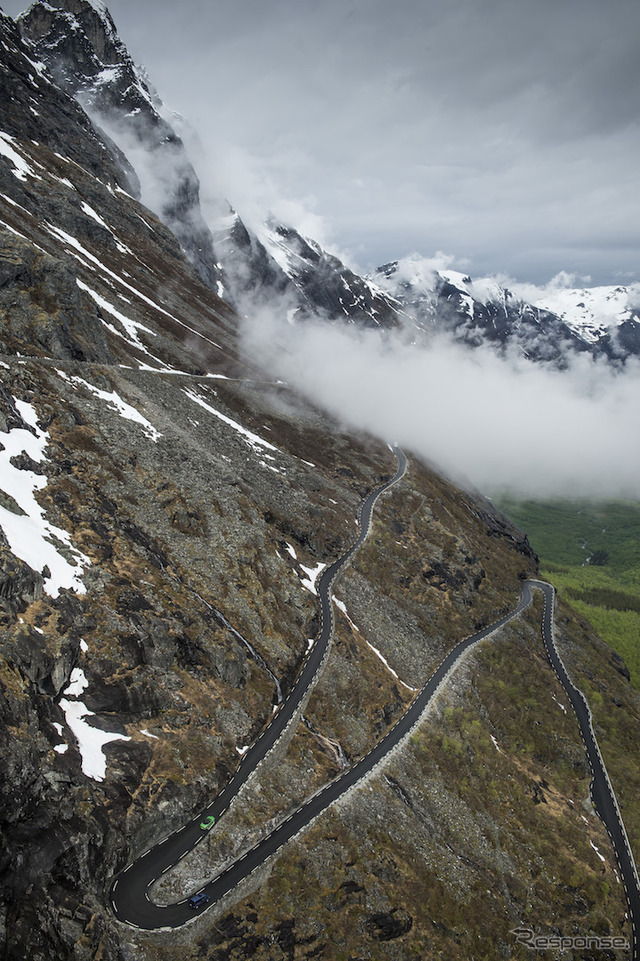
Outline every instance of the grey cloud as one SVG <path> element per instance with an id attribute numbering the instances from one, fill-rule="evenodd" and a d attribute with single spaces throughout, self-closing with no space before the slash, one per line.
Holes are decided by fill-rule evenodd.
<path id="1" fill-rule="evenodd" d="M 640 371 L 635 364 L 616 376 L 608 366 L 579 356 L 568 371 L 561 372 L 514 357 L 501 358 L 487 349 L 465 350 L 445 339 L 435 340 L 428 349 L 412 347 L 390 335 L 349 330 L 324 324 L 283 327 L 282 313 L 273 307 L 250 310 L 245 331 L 246 348 L 263 362 L 268 358 L 274 370 L 348 425 L 370 431 L 388 442 L 398 442 L 464 486 L 473 485 L 485 491 L 510 490 L 526 496 L 640 496 L 640 446 L 637 435 L 637 412 L 640 407 Z"/>

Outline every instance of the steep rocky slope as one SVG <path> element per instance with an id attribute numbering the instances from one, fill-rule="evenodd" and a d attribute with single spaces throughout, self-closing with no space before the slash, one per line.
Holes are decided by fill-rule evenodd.
<path id="1" fill-rule="evenodd" d="M 328 317 L 341 317 L 365 326 L 397 327 L 396 311 L 383 295 L 318 246 L 282 225 L 272 225 L 262 240 L 250 231 L 222 197 L 218 202 L 222 212 L 213 225 L 214 239 L 201 214 L 197 177 L 172 118 L 143 70 L 134 64 L 105 6 L 85 0 L 57 0 L 33 3 L 19 19 L 21 33 L 32 42 L 38 57 L 48 66 L 57 83 L 83 107 L 100 127 L 110 131 L 112 149 L 119 161 L 126 155 L 132 161 L 128 166 L 130 190 L 150 204 L 177 237 L 185 251 L 209 286 L 239 305 L 279 297 L 305 319 L 319 312 Z"/>
<path id="2" fill-rule="evenodd" d="M 464 958 L 527 957 L 510 932 L 523 923 L 545 932 L 623 934 L 625 905 L 608 839 L 588 803 L 589 776 L 576 726 L 545 660 L 533 612 L 469 658 L 405 750 L 292 844 L 223 913 L 207 912 L 183 931 L 145 935 L 113 919 L 106 897 L 112 874 L 202 807 L 232 774 L 241 750 L 257 735 L 293 682 L 317 623 L 313 575 L 353 541 L 360 498 L 394 469 L 391 453 L 381 440 L 351 433 L 243 359 L 238 347 L 238 316 L 204 282 L 169 229 L 130 194 L 127 166 L 45 68 L 8 18 L 0 16 L 3 118 L 0 133 L 0 831 L 0 947 L 8 961 L 234 958 Z M 480 496 L 457 489 L 411 456 L 409 474 L 378 508 L 371 537 L 338 586 L 337 628 L 333 651 L 301 722 L 202 847 L 157 889 L 158 900 L 191 887 L 380 738 L 452 643 L 515 604 L 521 577 L 536 570 L 527 540 Z M 603 744 L 621 797 L 632 843 L 638 853 L 639 706 L 618 660 L 565 610 L 561 640 L 578 676 L 588 676 Z"/>
<path id="3" fill-rule="evenodd" d="M 92 4 L 83 0 L 57 0 L 53 3 L 33 3 L 20 19 L 20 29 L 33 43 L 39 59 L 46 63 L 59 86 L 77 100 L 97 124 L 112 132 L 116 142 L 121 142 L 125 150 L 144 154 L 144 164 L 139 168 L 143 183 L 131 167 L 129 181 L 132 189 L 139 197 L 141 185 L 146 199 L 173 232 L 205 281 L 214 288 L 222 278 L 214 253 L 211 234 L 202 216 L 199 199 L 199 182 L 182 142 L 170 121 L 163 116 L 163 104 L 143 71 L 136 66 L 118 35 L 108 10 L 101 4 Z M 106 140 L 109 147 L 114 141 Z"/>

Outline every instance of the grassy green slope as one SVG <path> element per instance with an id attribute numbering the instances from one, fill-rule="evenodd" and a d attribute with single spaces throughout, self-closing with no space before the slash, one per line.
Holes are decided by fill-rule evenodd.
<path id="1" fill-rule="evenodd" d="M 596 503 L 562 501 L 540 502 L 501 498 L 498 505 L 516 524 L 528 533 L 529 539 L 541 560 L 541 572 L 571 604 L 626 661 L 634 686 L 640 690 L 640 502 L 618 501 Z"/>

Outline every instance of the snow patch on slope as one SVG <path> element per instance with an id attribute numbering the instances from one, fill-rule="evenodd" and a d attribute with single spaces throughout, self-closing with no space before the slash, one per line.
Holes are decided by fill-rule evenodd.
<path id="1" fill-rule="evenodd" d="M 258 435 L 248 430 L 236 421 L 223 414 L 209 404 L 193 390 L 187 388 L 182 391 L 188 398 L 222 421 L 240 434 L 248 445 L 257 453 L 264 455 L 262 448 L 278 452 L 278 448 Z"/>
<path id="2" fill-rule="evenodd" d="M 400 678 L 398 674 L 391 666 L 380 650 L 370 643 L 364 636 L 349 615 L 345 604 L 334 596 L 332 600 L 348 621 L 353 630 L 357 632 L 364 641 L 367 646 L 372 652 L 381 662 L 386 669 L 396 680 L 408 690 L 416 693 L 418 689 L 410 686 Z"/>
<path id="3" fill-rule="evenodd" d="M 157 443 L 163 435 L 135 408 L 122 399 L 116 391 L 107 392 L 98 388 L 77 376 L 69 377 L 61 371 L 57 370 L 58 374 L 75 385 L 80 384 L 100 399 L 104 401 L 124 419 L 138 423 L 147 437 Z"/>
<path id="4" fill-rule="evenodd" d="M 88 777 L 97 781 L 103 781 L 106 775 L 106 757 L 102 749 L 106 744 L 116 740 L 131 740 L 128 736 L 117 733 L 106 732 L 94 727 L 86 721 L 87 717 L 95 716 L 79 698 L 88 686 L 88 682 L 83 670 L 75 667 L 71 674 L 69 684 L 62 694 L 66 695 L 60 699 L 60 706 L 65 716 L 66 723 L 76 738 L 82 761 L 82 771 Z M 61 754 L 63 745 L 57 745 L 56 749 Z"/>
<path id="5" fill-rule="evenodd" d="M 0 488 L 15 502 L 21 514 L 0 505 L 0 526 L 4 532 L 13 553 L 36 571 L 48 570 L 44 586 L 50 596 L 57 597 L 61 589 L 73 589 L 80 593 L 85 591 L 81 580 L 84 567 L 90 565 L 90 559 L 72 546 L 69 534 L 48 521 L 44 510 L 36 500 L 36 493 L 47 486 L 47 478 L 33 471 L 20 469 L 11 463 L 11 459 L 24 453 L 35 463 L 43 462 L 49 435 L 37 427 L 37 413 L 32 405 L 16 399 L 16 407 L 23 420 L 34 432 L 19 427 L 0 434 L 0 443 L 4 449 L 0 450 Z"/>
<path id="6" fill-rule="evenodd" d="M 302 586 L 307 590 L 317 596 L 317 592 L 316 585 L 318 578 L 327 565 L 325 563 L 319 562 L 314 569 L 300 564 L 299 565 L 306 575 L 306 577 L 300 579 Z"/>
<path id="7" fill-rule="evenodd" d="M 139 322 L 133 321 L 128 318 L 114 307 L 104 298 L 83 282 L 76 278 L 76 283 L 78 287 L 89 295 L 99 307 L 109 313 L 122 325 L 129 338 L 124 338 L 130 345 L 143 352 L 149 355 L 149 352 L 145 346 L 140 340 L 138 335 L 138 331 L 143 331 L 152 336 L 157 336 L 154 331 Z M 117 336 L 122 337 L 122 333 L 102 319 L 102 323 Z"/>
<path id="8" fill-rule="evenodd" d="M 16 149 L 17 143 L 14 138 L 5 133 L 0 133 L 0 155 L 6 158 L 14 166 L 12 172 L 16 178 L 22 181 L 26 181 L 28 176 L 38 179 L 42 179 L 35 171 L 34 169 Z"/>

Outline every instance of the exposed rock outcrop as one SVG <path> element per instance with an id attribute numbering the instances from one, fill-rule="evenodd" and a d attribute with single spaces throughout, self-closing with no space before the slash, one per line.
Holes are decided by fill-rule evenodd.
<path id="1" fill-rule="evenodd" d="M 32 570 L 29 565 L 14 556 L 10 550 L 4 534 L 0 529 L 0 607 L 10 614 L 14 615 L 41 598 L 44 581 L 40 573 Z"/>

